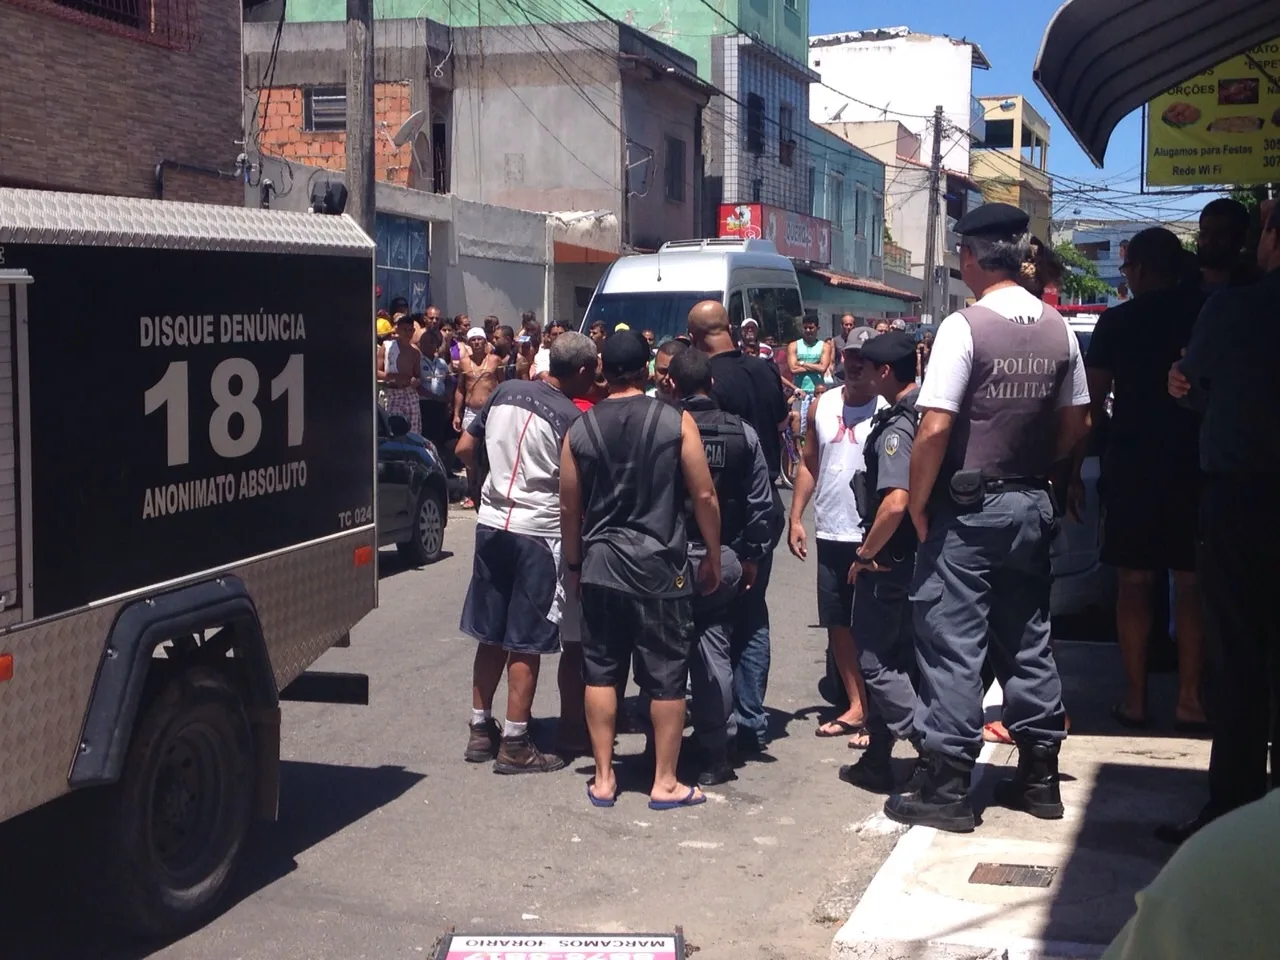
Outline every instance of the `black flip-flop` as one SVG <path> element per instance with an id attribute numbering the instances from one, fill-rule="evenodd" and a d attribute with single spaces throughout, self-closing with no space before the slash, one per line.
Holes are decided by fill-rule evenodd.
<path id="1" fill-rule="evenodd" d="M 839 719 L 835 719 L 823 723 L 815 728 L 815 736 L 822 738 L 834 738 L 854 735 L 867 732 L 864 724 L 855 724 Z M 825 732 L 822 727 L 834 725 L 839 728 L 839 732 Z"/>
<path id="2" fill-rule="evenodd" d="M 1145 729 L 1148 725 L 1148 721 L 1146 717 L 1136 718 L 1126 713 L 1120 704 L 1117 704 L 1112 707 L 1110 714 L 1113 720 L 1122 726 L 1128 729 Z"/>

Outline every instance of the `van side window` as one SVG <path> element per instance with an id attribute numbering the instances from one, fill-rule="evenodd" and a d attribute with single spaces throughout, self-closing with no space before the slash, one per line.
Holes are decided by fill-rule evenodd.
<path id="1" fill-rule="evenodd" d="M 759 287 L 747 289 L 750 315 L 759 322 L 761 339 L 772 337 L 779 344 L 785 344 L 797 339 L 802 335 L 801 324 L 803 313 L 799 291 L 794 287 Z"/>
<path id="2" fill-rule="evenodd" d="M 728 309 L 728 316 L 731 327 L 735 330 L 740 327 L 744 319 L 743 295 L 740 291 L 736 291 L 731 294 Z"/>

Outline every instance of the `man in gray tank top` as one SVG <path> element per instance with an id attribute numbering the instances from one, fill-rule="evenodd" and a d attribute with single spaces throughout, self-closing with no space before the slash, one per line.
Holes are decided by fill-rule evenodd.
<path id="1" fill-rule="evenodd" d="M 890 796 L 884 811 L 892 820 L 958 832 L 975 829 L 968 782 L 982 743 L 982 669 L 989 641 L 1012 672 L 1004 690 L 1004 721 L 1020 750 L 1017 774 L 996 788 L 996 802 L 1051 819 L 1063 816 L 1057 773 L 1058 749 L 1066 731 L 1060 680 L 1049 644 L 1050 547 L 1057 525 L 1047 477 L 1088 432 L 1089 393 L 1077 342 L 1060 315 L 1017 284 L 1020 268 L 1030 255 L 1026 213 L 1007 204 L 986 204 L 960 219 L 962 279 L 980 298 L 976 305 L 947 317 L 939 327 L 917 406 L 922 413 L 910 461 L 909 511 L 921 542 L 911 587 L 920 683 L 914 730 L 925 764 L 910 789 Z"/>
<path id="2" fill-rule="evenodd" d="M 700 433 L 692 417 L 675 406 L 644 395 L 650 352 L 645 340 L 632 331 L 618 331 L 605 342 L 601 362 L 610 393 L 570 426 L 562 452 L 560 481 L 562 553 L 569 575 L 566 590 L 580 592 L 584 625 L 583 646 L 587 722 L 596 764 L 595 778 L 587 784 L 588 799 L 594 806 L 613 806 L 618 787 L 612 766 L 619 684 L 625 684 L 633 660 L 637 685 L 649 700 L 656 765 L 649 806 L 657 811 L 706 802 L 698 787 L 681 784 L 675 776 L 684 724 L 688 664 L 695 640 L 692 593 L 712 594 L 720 584 L 720 509 Z M 686 496 L 707 551 L 694 571 L 689 563 L 686 538 Z"/>

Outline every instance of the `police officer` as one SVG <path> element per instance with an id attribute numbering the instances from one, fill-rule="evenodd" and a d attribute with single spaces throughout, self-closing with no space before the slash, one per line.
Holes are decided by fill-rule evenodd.
<path id="1" fill-rule="evenodd" d="M 968 782 L 982 742 L 982 669 L 988 641 L 1012 671 L 1005 689 L 1004 720 L 1020 752 L 1016 776 L 997 786 L 995 801 L 1049 819 L 1063 816 L 1058 780 L 1058 750 L 1065 733 L 1060 679 L 1049 645 L 1050 546 L 1057 524 L 1047 478 L 1051 469 L 1087 434 L 1089 393 L 1077 341 L 1060 315 L 1017 283 L 1023 265 L 1030 257 L 1027 214 L 1012 205 L 987 203 L 959 220 L 961 278 L 980 297 L 975 305 L 946 317 L 939 327 L 917 406 L 921 413 L 910 464 L 908 509 L 921 542 L 911 586 L 920 686 L 915 725 L 926 766 L 914 789 L 889 796 L 884 813 L 895 821 L 966 833 L 975 827 Z"/>
<path id="2" fill-rule="evenodd" d="M 860 351 L 869 388 L 891 405 L 876 413 L 864 447 L 865 466 L 854 474 L 852 482 L 865 535 L 848 576 L 856 586 L 851 624 L 858 641 L 859 666 L 866 686 L 869 745 L 858 763 L 841 768 L 840 778 L 872 792 L 889 793 L 894 785 L 891 762 L 894 739 L 912 739 L 916 701 L 914 633 L 908 591 L 914 567 L 917 539 L 907 515 L 910 459 L 917 425 L 916 345 L 907 333 L 895 331 L 866 340 Z"/>
<path id="3" fill-rule="evenodd" d="M 711 359 L 700 351 L 685 349 L 672 357 L 667 375 L 683 408 L 689 412 L 699 429 L 721 506 L 721 587 L 709 596 L 694 598 L 694 622 L 699 639 L 690 662 L 694 729 L 706 761 L 698 783 L 709 786 L 736 779 L 729 755 L 729 743 L 736 734 L 733 722 L 733 674 L 730 651 L 732 600 L 753 585 L 758 561 L 772 548 L 774 521 L 773 488 L 759 439 L 753 428 L 738 417 L 721 410 L 712 395 Z M 689 551 L 694 564 L 706 548 L 692 518 L 688 525 Z"/>

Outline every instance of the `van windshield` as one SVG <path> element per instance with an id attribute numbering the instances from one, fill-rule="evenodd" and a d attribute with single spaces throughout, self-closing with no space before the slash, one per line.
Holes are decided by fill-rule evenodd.
<path id="1" fill-rule="evenodd" d="M 723 303 L 723 291 L 690 291 L 615 293 L 602 293 L 595 296 L 583 321 L 582 332 L 587 332 L 593 322 L 603 321 L 607 333 L 612 334 L 619 323 L 626 323 L 631 330 L 640 333 L 646 329 L 653 330 L 657 344 L 686 333 L 688 328 L 688 315 L 693 306 L 702 300 L 713 300 Z"/>

